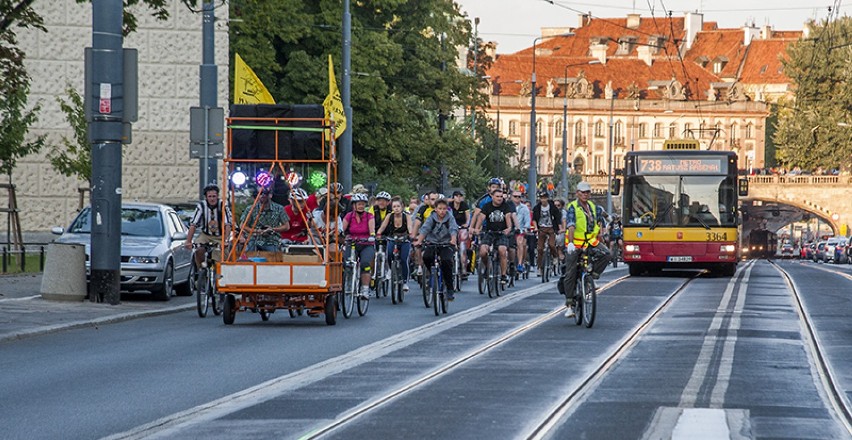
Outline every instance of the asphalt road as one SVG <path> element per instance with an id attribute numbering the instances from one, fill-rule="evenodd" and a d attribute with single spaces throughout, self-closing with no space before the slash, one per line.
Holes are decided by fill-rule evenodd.
<path id="1" fill-rule="evenodd" d="M 660 277 L 633 277 L 611 283 L 626 274 L 624 267 L 608 271 L 600 281 L 599 317 L 591 330 L 561 316 L 562 301 L 553 287 L 533 278 L 495 300 L 474 293 L 475 283 L 468 282 L 446 316 L 435 317 L 413 290 L 402 305 L 391 305 L 389 299 L 374 300 L 367 315 L 325 326 L 323 318 L 291 318 L 280 310 L 266 323 L 252 313 L 239 313 L 234 326 L 225 326 L 219 317 L 200 318 L 190 311 L 0 343 L 0 391 L 0 422 L 4 427 L 3 438 L 98 438 L 113 435 L 122 438 L 301 438 L 328 427 L 328 438 L 526 438 L 566 397 L 580 390 L 548 428 L 552 438 L 692 438 L 698 426 L 704 435 L 725 428 L 723 438 L 849 438 L 849 434 L 828 401 L 792 298 L 779 272 L 763 260 L 742 267 L 734 279 L 695 277 L 691 272 L 666 272 Z M 836 377 L 848 400 L 852 382 L 852 339 L 850 279 L 825 270 L 849 273 L 848 267 L 783 262 L 800 291 Z M 643 333 L 595 377 L 595 370 L 639 327 Z M 687 286 L 653 319 L 650 315 L 686 282 Z"/>

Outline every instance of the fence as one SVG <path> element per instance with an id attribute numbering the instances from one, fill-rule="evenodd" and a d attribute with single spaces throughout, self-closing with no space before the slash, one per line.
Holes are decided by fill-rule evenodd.
<path id="1" fill-rule="evenodd" d="M 10 273 L 39 272 L 44 270 L 47 245 L 42 243 L 22 243 L 17 249 L 15 245 L 4 245 L 0 251 L 0 273 Z"/>

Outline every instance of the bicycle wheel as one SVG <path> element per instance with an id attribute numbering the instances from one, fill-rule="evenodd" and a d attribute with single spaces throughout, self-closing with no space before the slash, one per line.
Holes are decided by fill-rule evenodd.
<path id="1" fill-rule="evenodd" d="M 550 278 L 551 262 L 550 261 L 551 257 L 549 251 L 549 249 L 545 249 L 542 265 L 542 283 L 548 283 Z"/>
<path id="2" fill-rule="evenodd" d="M 612 258 L 612 262 L 613 268 L 617 268 L 618 262 L 618 260 L 619 250 L 617 245 L 614 245 L 611 254 Z"/>
<path id="3" fill-rule="evenodd" d="M 343 316 L 347 319 L 351 317 L 354 309 L 355 293 L 358 287 L 358 282 L 357 277 L 353 275 L 353 268 L 349 267 L 345 269 L 342 296 L 340 303 Z"/>
<path id="4" fill-rule="evenodd" d="M 215 269 L 211 269 L 213 270 L 208 270 L 209 275 L 208 280 L 210 301 L 213 312 L 215 316 L 220 316 L 223 312 L 224 298 L 222 294 L 218 293 L 218 289 L 216 283 L 217 275 Z"/>
<path id="5" fill-rule="evenodd" d="M 585 282 L 585 273 L 578 272 L 576 279 L 575 290 L 574 288 L 573 306 L 575 315 L 574 316 L 574 320 L 576 325 L 581 325 L 583 321 L 582 319 L 583 299 L 583 286 Z"/>
<path id="6" fill-rule="evenodd" d="M 357 307 L 358 312 L 359 316 L 364 316 L 367 312 L 369 306 L 370 300 L 368 296 L 364 296 L 358 295 L 356 299 Z"/>
<path id="7" fill-rule="evenodd" d="M 423 298 L 424 304 L 426 308 L 432 307 L 432 295 L 431 286 L 435 286 L 431 281 L 432 276 L 436 274 L 435 273 L 427 275 L 426 271 L 424 267 L 423 284 Z M 434 272 L 434 270 L 431 271 Z"/>
<path id="8" fill-rule="evenodd" d="M 594 324 L 596 312 L 596 289 L 593 278 L 589 276 L 584 277 L 583 288 L 584 293 L 582 310 L 583 322 L 587 328 L 591 328 Z"/>
<path id="9" fill-rule="evenodd" d="M 449 303 L 447 292 L 443 290 L 440 294 L 440 298 L 441 308 L 443 314 L 447 314 L 448 312 L 448 301 Z"/>
<path id="10" fill-rule="evenodd" d="M 483 260 L 479 260 L 476 265 L 477 280 L 478 286 L 479 294 L 485 294 L 488 288 L 487 284 L 488 282 L 488 273 Z"/>
<path id="11" fill-rule="evenodd" d="M 432 273 L 430 277 L 431 289 L 430 298 L 433 308 L 435 315 L 440 316 L 441 302 L 438 296 L 439 296 L 439 291 L 442 287 L 440 283 L 443 280 L 440 280 L 437 274 L 439 269 L 433 267 Z"/>
<path id="12" fill-rule="evenodd" d="M 197 289 L 196 295 L 197 303 L 197 308 L 198 316 L 202 318 L 207 316 L 209 306 L 208 295 L 208 290 L 209 284 L 206 276 L 207 270 L 203 269 L 199 271 L 199 270 L 195 268 L 195 264 L 192 264 L 190 271 L 190 280 L 196 277 Z"/>
<path id="13" fill-rule="evenodd" d="M 399 260 L 394 259 L 391 264 L 391 279 L 390 283 L 391 295 L 392 304 L 397 304 L 402 301 L 400 301 L 399 297 L 401 290 L 401 283 L 399 269 Z"/>
<path id="14" fill-rule="evenodd" d="M 495 258 L 490 258 L 490 265 L 488 281 L 488 294 L 489 298 L 495 298 L 499 296 L 500 282 L 500 272 L 499 259 Z M 493 249 L 491 253 L 495 252 Z"/>

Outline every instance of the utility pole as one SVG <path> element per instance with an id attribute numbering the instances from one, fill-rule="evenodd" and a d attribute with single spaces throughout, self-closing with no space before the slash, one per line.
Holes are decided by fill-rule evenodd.
<path id="1" fill-rule="evenodd" d="M 533 57 L 531 81 L 531 108 L 530 119 L 529 150 L 529 159 L 527 196 L 531 201 L 536 197 L 537 189 L 537 170 L 536 145 L 537 141 L 536 124 L 536 51 L 536 42 L 544 37 L 535 37 L 533 44 Z"/>
<path id="2" fill-rule="evenodd" d="M 473 70 L 474 76 L 477 82 L 477 87 L 479 82 L 478 67 L 478 25 L 480 21 L 479 16 L 474 19 L 475 28 L 474 26 L 474 33 L 473 56 L 474 54 Z M 475 101 L 472 108 L 471 119 L 471 137 L 475 139 L 476 110 L 476 106 Z"/>
<path id="3" fill-rule="evenodd" d="M 200 105 L 205 111 L 205 120 L 209 122 L 209 110 L 217 107 L 217 67 L 215 63 L 215 25 L 214 0 L 208 0 L 203 3 L 202 46 L 202 63 L 200 67 Z M 203 188 L 207 185 L 217 181 L 217 162 L 209 157 L 208 140 L 199 164 L 199 193 L 203 199 Z"/>
<path id="4" fill-rule="evenodd" d="M 342 67 L 343 71 L 342 90 L 342 102 L 347 123 L 347 128 L 343 133 L 341 137 L 340 148 L 340 172 L 339 179 L 343 186 L 345 192 L 349 192 L 352 187 L 352 166 L 353 162 L 352 135 L 354 128 L 354 123 L 352 115 L 351 100 L 351 25 L 350 0 L 343 0 L 343 32 Z"/>
<path id="5" fill-rule="evenodd" d="M 109 304 L 116 305 L 120 302 L 121 180 L 123 123 L 125 100 L 123 39 L 123 0 L 92 0 L 93 11 L 92 64 L 98 67 L 92 71 L 90 84 L 91 96 L 89 100 L 91 117 L 89 127 L 92 146 L 91 223 L 91 253 L 90 298 L 97 301 L 106 300 Z"/>
<path id="6" fill-rule="evenodd" d="M 448 184 L 448 174 L 445 163 L 442 161 L 440 168 L 440 174 L 439 193 L 444 194 L 449 185 Z M 445 114 L 443 109 L 439 107 L 438 121 L 439 135 L 443 137 L 446 127 L 446 121 L 447 117 Z M 442 73 L 446 71 L 446 61 L 442 61 L 441 66 Z M 440 42 L 441 42 L 442 54 L 444 47 L 444 34 L 442 34 Z"/>
<path id="7" fill-rule="evenodd" d="M 615 92 L 612 93 L 611 99 L 611 103 L 609 123 L 609 130 L 608 157 L 607 186 L 607 214 L 608 216 L 612 215 L 612 169 L 613 163 L 612 159 L 613 145 L 614 144 L 613 133 L 614 118 L 613 114 L 614 108 Z"/>

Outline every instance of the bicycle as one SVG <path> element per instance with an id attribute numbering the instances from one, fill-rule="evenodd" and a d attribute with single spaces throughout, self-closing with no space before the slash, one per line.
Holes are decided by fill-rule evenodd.
<path id="1" fill-rule="evenodd" d="M 488 253 L 487 259 L 488 263 L 486 266 L 486 260 L 481 258 L 478 266 L 478 279 L 480 295 L 487 291 L 489 298 L 495 298 L 500 296 L 501 284 L 500 262 L 499 251 L 499 247 L 492 244 L 487 245 Z M 503 235 L 502 232 L 488 231 L 484 233 L 497 237 Z"/>
<path id="2" fill-rule="evenodd" d="M 394 246 L 394 250 L 390 257 L 389 263 L 390 267 L 390 273 L 391 277 L 389 286 L 391 295 L 392 303 L 396 304 L 404 302 L 404 293 L 403 286 L 405 281 L 402 277 L 402 264 L 407 264 L 401 261 L 400 249 L 398 246 Z M 408 238 L 402 239 L 388 238 L 387 241 L 396 244 L 411 242 Z"/>
<path id="3" fill-rule="evenodd" d="M 612 264 L 614 269 L 617 267 L 619 259 L 623 258 L 622 257 L 622 247 L 619 243 L 620 238 L 614 240 L 611 246 Z"/>
<path id="4" fill-rule="evenodd" d="M 194 260 L 190 266 L 190 272 L 191 288 L 195 294 L 197 299 L 197 312 L 200 318 L 206 317 L 210 306 L 212 305 L 214 315 L 218 316 L 222 314 L 223 300 L 217 295 L 216 278 L 217 280 L 215 261 L 213 257 L 213 253 L 218 247 L 217 245 L 208 243 L 202 244 L 195 243 L 192 248 L 204 247 L 205 251 L 203 262 L 200 268 L 197 267 Z"/>
<path id="5" fill-rule="evenodd" d="M 357 305 L 358 315 L 364 317 L 369 306 L 369 298 L 364 298 L 359 294 L 361 285 L 360 277 L 361 271 L 360 262 L 356 248 L 357 241 L 347 237 L 344 241 L 344 246 L 350 248 L 349 257 L 345 260 L 344 265 L 343 288 L 340 294 L 340 302 L 341 310 L 345 318 L 350 318 Z"/>
<path id="6" fill-rule="evenodd" d="M 578 260 L 576 284 L 573 300 L 573 305 L 575 313 L 575 324 L 578 325 L 584 324 L 588 329 L 593 326 L 596 314 L 596 286 L 592 275 L 593 271 L 593 258 L 589 253 L 590 248 L 587 246 L 577 250 L 581 253 Z"/>
<path id="7" fill-rule="evenodd" d="M 372 277 L 376 292 L 376 298 L 387 297 L 390 286 L 390 282 L 385 271 L 387 270 L 386 264 L 387 260 L 386 249 L 386 239 L 377 240 L 376 253 L 374 263 L 374 269 Z"/>
<path id="8" fill-rule="evenodd" d="M 424 251 L 426 247 L 434 248 L 434 261 L 431 267 L 429 278 L 430 288 L 429 288 L 431 300 L 435 316 L 448 313 L 448 297 L 440 266 L 441 261 L 440 250 L 444 248 L 453 248 L 455 253 L 457 251 L 454 246 L 447 244 L 441 244 L 427 243 L 424 247 Z"/>

